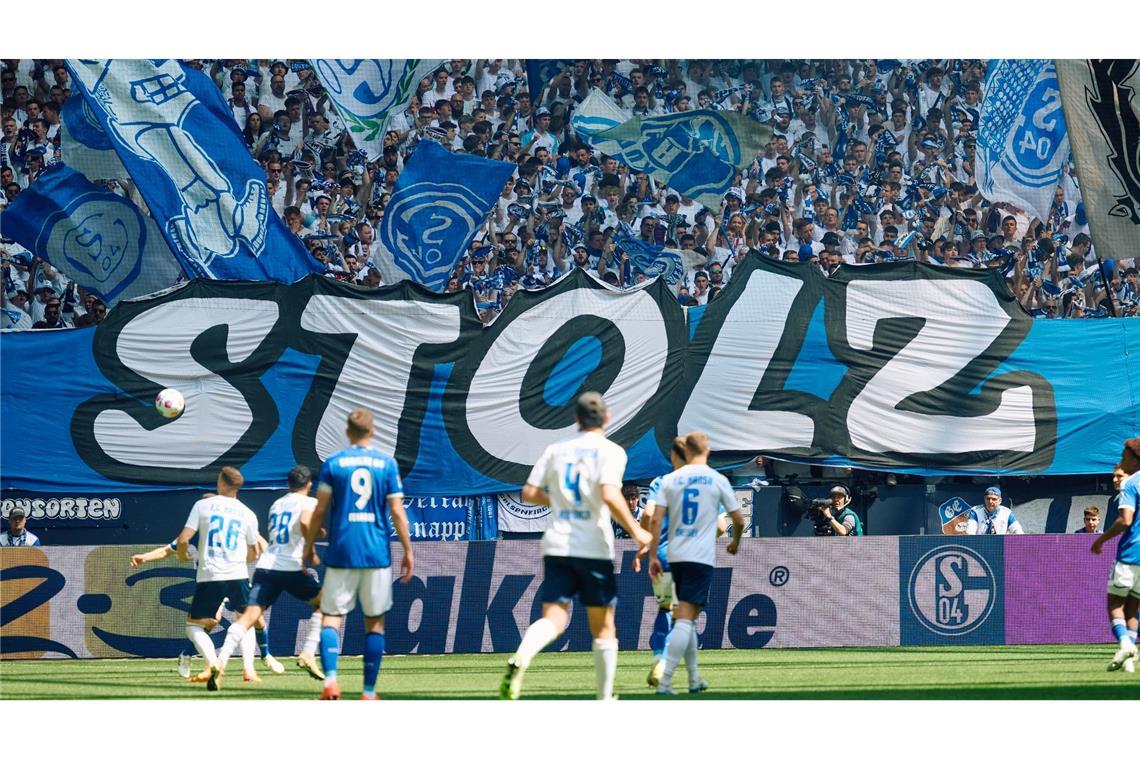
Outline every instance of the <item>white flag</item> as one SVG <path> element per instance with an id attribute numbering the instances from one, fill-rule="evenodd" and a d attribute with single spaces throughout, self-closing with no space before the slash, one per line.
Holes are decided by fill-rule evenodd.
<path id="1" fill-rule="evenodd" d="M 1048 219 L 1055 189 L 1060 180 L 1063 165 L 1069 154 L 1069 142 L 1054 62 L 1046 60 L 999 60 L 990 62 L 986 77 L 985 96 L 981 106 L 978 129 L 976 170 L 979 190 L 990 203 L 1010 203 L 1042 220 Z"/>

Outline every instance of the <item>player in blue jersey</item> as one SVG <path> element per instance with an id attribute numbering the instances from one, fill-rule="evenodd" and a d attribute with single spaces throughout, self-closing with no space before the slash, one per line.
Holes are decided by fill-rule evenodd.
<path id="1" fill-rule="evenodd" d="M 666 511 L 669 519 L 667 559 L 671 566 L 677 602 L 674 627 L 668 638 L 665 655 L 665 667 L 657 688 L 657 694 L 674 694 L 671 680 L 676 667 L 683 657 L 688 671 L 690 692 L 704 691 L 709 686 L 700 676 L 697 664 L 698 637 L 695 626 L 696 620 L 707 601 L 715 566 L 715 548 L 720 507 L 729 514 L 733 525 L 733 537 L 726 550 L 734 556 L 738 551 L 745 523 L 731 486 L 725 477 L 708 466 L 707 462 L 710 448 L 707 434 L 697 431 L 685 435 L 686 464 L 664 478 L 659 491 L 659 500 L 665 508 L 656 511 L 653 517 L 649 572 L 652 579 L 660 578 L 664 570 L 657 554 Z"/>
<path id="2" fill-rule="evenodd" d="M 1123 535 L 1118 544 L 1116 558 L 1108 583 L 1107 607 L 1113 634 L 1120 644 L 1108 667 L 1109 671 L 1123 669 L 1127 672 L 1134 672 L 1137 655 L 1137 643 L 1138 611 L 1140 607 L 1140 528 L 1135 517 L 1140 509 L 1140 438 L 1132 438 L 1125 441 L 1119 468 L 1126 476 L 1121 486 L 1117 520 L 1092 543 L 1091 550 L 1094 554 L 1100 554 L 1105 543 L 1117 536 Z"/>
<path id="3" fill-rule="evenodd" d="M 345 433 L 351 446 L 327 458 L 319 473 L 317 503 L 305 533 L 305 545 L 302 556 L 311 564 L 317 563 L 314 544 L 328 516 L 328 548 L 323 559 L 326 569 L 321 601 L 323 621 L 320 637 L 321 660 L 325 673 L 325 685 L 320 699 L 339 699 L 341 692 L 337 679 L 340 622 L 359 602 L 365 617 L 364 685 L 362 700 L 376 699 L 375 687 L 384 648 L 384 616 L 392 604 L 391 560 L 389 543 L 393 526 L 403 549 L 401 582 L 411 581 L 414 564 L 407 517 L 402 503 L 403 493 L 396 460 L 369 445 L 374 433 L 373 414 L 362 407 L 349 413 Z"/>
<path id="4" fill-rule="evenodd" d="M 316 608 L 310 618 L 308 633 L 297 663 L 314 678 L 325 678 L 314 658 L 324 617 L 319 609 L 321 584 L 315 569 L 303 567 L 304 530 L 310 521 L 317 500 L 308 495 L 311 487 L 311 470 L 300 464 L 291 470 L 287 477 L 289 493 L 273 502 L 268 515 L 269 536 L 266 547 L 258 561 L 252 581 L 249 602 L 244 613 L 230 625 L 226 639 L 218 654 L 223 673 L 229 659 L 249 629 L 284 591 Z"/>

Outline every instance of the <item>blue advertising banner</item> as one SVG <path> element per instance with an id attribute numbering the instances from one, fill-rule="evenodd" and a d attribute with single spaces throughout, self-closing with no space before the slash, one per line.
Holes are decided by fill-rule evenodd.
<path id="1" fill-rule="evenodd" d="M 905 536 L 899 538 L 899 592 L 900 644 L 905 645 L 964 645 L 977 644 L 1000 645 L 1005 643 L 1003 539 L 995 536 L 971 537 L 967 542 L 958 537 L 933 537 Z"/>
<path id="2" fill-rule="evenodd" d="M 544 291 L 520 291 L 491 325 L 481 324 L 468 294 L 437 294 L 410 282 L 370 291 L 315 276 L 294 284 L 193 282 L 160 297 L 122 303 L 97 330 L 6 335 L 0 345 L 0 412 L 8 429 L 37 431 L 36 446 L 4 446 L 0 452 L 0 487 L 58 494 L 173 488 L 212 484 L 221 465 L 239 466 L 249 488 L 273 488 L 296 461 L 314 466 L 345 445 L 343 430 L 348 411 L 366 405 L 376 416 L 376 445 L 397 457 L 408 496 L 459 496 L 517 491 L 545 446 L 574 433 L 574 397 L 584 389 L 603 390 L 612 410 L 609 436 L 629 451 L 627 479 L 651 478 L 668 470 L 665 454 L 677 430 L 704 429 L 722 463 L 756 452 L 815 463 L 930 474 L 1108 473 L 1119 457 L 1120 442 L 1140 429 L 1140 323 L 1134 318 L 1106 320 L 1033 320 L 1016 304 L 999 272 L 950 270 L 911 262 L 844 268 L 827 278 L 809 264 L 785 264 L 750 253 L 714 302 L 685 312 L 662 280 L 621 293 L 577 270 Z M 155 412 L 152 399 L 165 386 L 180 389 L 188 402 L 182 416 L 169 421 Z M 67 372 L 53 372 L 61 356 L 68 357 Z"/>

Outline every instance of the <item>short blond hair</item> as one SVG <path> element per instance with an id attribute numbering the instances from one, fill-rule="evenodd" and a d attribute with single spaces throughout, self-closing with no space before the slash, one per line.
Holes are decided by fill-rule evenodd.
<path id="1" fill-rule="evenodd" d="M 703 455 L 708 453 L 710 448 L 709 439 L 707 433 L 700 431 L 694 431 L 689 433 L 685 437 L 685 448 L 689 459 L 695 456 Z"/>
<path id="2" fill-rule="evenodd" d="M 370 436 L 373 430 L 374 419 L 373 415 L 369 410 L 362 408 L 358 408 L 351 411 L 347 418 L 347 424 L 346 433 L 350 440 L 358 440 Z"/>

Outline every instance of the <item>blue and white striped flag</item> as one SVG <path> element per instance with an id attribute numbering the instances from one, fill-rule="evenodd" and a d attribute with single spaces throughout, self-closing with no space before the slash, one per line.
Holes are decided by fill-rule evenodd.
<path id="1" fill-rule="evenodd" d="M 365 150 L 369 161 L 377 160 L 382 155 L 384 135 L 390 115 L 404 111 L 416 93 L 419 82 L 443 64 L 444 59 L 312 59 L 313 69 L 346 125 L 357 148 Z"/>
<path id="2" fill-rule="evenodd" d="M 989 63 L 978 125 L 976 169 L 979 190 L 989 202 L 1011 203 L 1043 220 L 1048 219 L 1055 188 L 1061 179 L 1062 167 L 1069 154 L 1069 140 L 1054 62 L 1050 60 L 996 60 Z"/>
<path id="3" fill-rule="evenodd" d="M 70 59 L 66 62 L 77 88 L 128 171 L 167 242 L 185 270 L 208 279 L 295 281 L 323 269 L 271 208 L 263 169 L 254 161 L 219 89 L 207 75 L 170 60 L 113 59 L 109 60 Z"/>
<path id="4" fill-rule="evenodd" d="M 457 262 L 462 256 L 494 206 L 515 168 L 513 164 L 466 155 L 451 153 L 435 142 L 425 141 L 420 143 L 397 181 L 379 232 L 380 240 L 391 260 L 381 256 L 380 264 L 385 283 L 411 279 L 433 289 L 442 290 Z"/>
<path id="5" fill-rule="evenodd" d="M 110 179 L 129 179 L 129 174 L 114 149 L 113 142 L 103 130 L 97 118 L 81 93 L 77 90 L 63 105 L 60 115 L 60 139 L 61 155 L 64 163 L 91 180 Z"/>
<path id="6" fill-rule="evenodd" d="M 575 109 L 570 121 L 571 126 L 584 138 L 588 136 L 595 135 L 621 125 L 626 119 L 626 115 L 614 102 L 612 98 L 596 87 L 591 89 L 588 95 L 579 106 Z"/>
<path id="7" fill-rule="evenodd" d="M 60 165 L 48 169 L 7 207 L 3 216 L 5 234 L 64 273 L 82 287 L 112 306 L 121 299 L 143 296 L 174 285 L 181 270 L 152 218 L 144 214 L 130 201 L 90 181 L 70 167 Z"/>
<path id="8" fill-rule="evenodd" d="M 594 147 L 637 170 L 646 172 L 659 182 L 704 205 L 715 208 L 734 181 L 737 172 L 751 163 L 760 153 L 772 134 L 771 128 L 729 111 L 699 110 L 645 118 L 635 117 L 612 129 L 584 137 Z"/>

